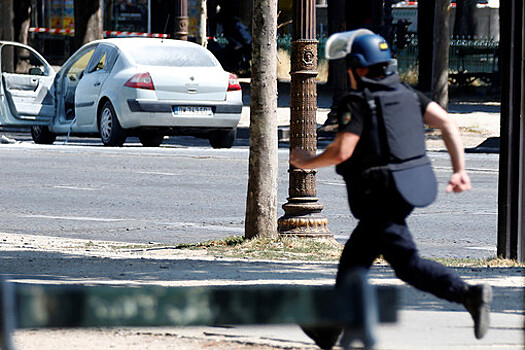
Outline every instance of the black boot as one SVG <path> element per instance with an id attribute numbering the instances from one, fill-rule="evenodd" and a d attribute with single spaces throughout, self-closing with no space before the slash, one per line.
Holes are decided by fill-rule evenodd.
<path id="1" fill-rule="evenodd" d="M 330 350 L 336 344 L 339 337 L 343 329 L 339 327 L 309 327 L 301 326 L 302 330 L 323 350 Z"/>
<path id="2" fill-rule="evenodd" d="M 492 299 L 492 290 L 491 286 L 487 284 L 470 286 L 466 292 L 464 304 L 465 307 L 471 315 L 474 321 L 474 327 L 475 337 L 480 340 L 488 332 L 490 325 L 490 306 Z"/>

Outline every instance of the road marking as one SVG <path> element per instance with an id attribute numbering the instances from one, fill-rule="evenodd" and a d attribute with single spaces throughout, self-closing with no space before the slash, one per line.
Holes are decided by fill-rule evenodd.
<path id="1" fill-rule="evenodd" d="M 171 226 L 167 229 L 178 228 L 191 228 L 203 230 L 223 231 L 240 232 L 244 232 L 244 227 L 210 224 L 203 223 L 185 222 L 173 222 L 151 221 L 146 221 L 154 224 Z M 127 221 L 136 221 L 136 219 L 128 218 L 123 219 L 115 218 L 100 218 L 88 217 L 66 216 L 59 216 L 37 215 L 19 215 L 19 217 L 28 218 L 37 218 L 59 220 L 86 221 L 112 222 Z"/>
<path id="2" fill-rule="evenodd" d="M 155 222 L 156 224 L 167 225 L 167 229 L 176 228 L 192 228 L 206 230 L 217 230 L 224 231 L 239 232 L 244 233 L 244 227 L 235 226 L 219 225 L 202 223 L 186 222 Z"/>
<path id="3" fill-rule="evenodd" d="M 493 251 L 497 251 L 497 248 L 495 247 L 464 247 L 465 249 L 476 250 L 480 250 Z"/>
<path id="4" fill-rule="evenodd" d="M 319 181 L 318 179 L 318 182 L 326 185 L 341 186 L 346 186 L 346 184 L 344 183 L 335 182 L 325 181 L 321 181 L 323 180 Z"/>
<path id="5" fill-rule="evenodd" d="M 499 171 L 499 169 L 491 169 L 473 168 L 468 168 L 466 169 L 468 173 L 486 173 L 491 174 L 498 173 Z M 449 167 L 437 166 L 433 166 L 433 169 L 436 171 L 450 171 L 453 170 Z"/>
<path id="6" fill-rule="evenodd" d="M 172 173 L 154 172 L 136 172 L 139 174 L 153 175 L 170 176 L 183 176 L 180 174 Z"/>
<path id="7" fill-rule="evenodd" d="M 93 188 L 82 187 L 74 186 L 58 185 L 56 186 L 52 186 L 53 188 L 66 189 L 78 190 L 89 191 L 94 191 L 97 189 Z"/>
<path id="8" fill-rule="evenodd" d="M 64 220 L 85 221 L 90 221 L 111 222 L 124 221 L 128 221 L 131 219 L 125 219 L 103 218 L 84 217 L 70 216 L 57 216 L 37 215 L 20 215 L 19 217 L 33 218 L 54 219 Z"/>

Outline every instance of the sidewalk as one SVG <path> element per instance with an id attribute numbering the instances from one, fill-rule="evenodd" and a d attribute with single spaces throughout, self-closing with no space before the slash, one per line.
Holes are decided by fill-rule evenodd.
<path id="1" fill-rule="evenodd" d="M 219 259 L 205 255 L 204 251 L 189 251 L 169 249 L 114 248 L 115 242 L 101 242 L 8 234 L 0 234 L 2 277 L 20 283 L 134 285 L 193 286 L 211 285 L 284 284 L 332 285 L 338 264 L 289 261 L 256 261 L 236 259 Z M 377 349 L 467 349 L 471 348 L 520 349 L 524 347 L 524 314 L 523 287 L 525 283 L 524 268 L 456 268 L 457 272 L 470 283 L 490 283 L 494 289 L 491 330 L 483 340 L 474 339 L 471 317 L 458 305 L 446 302 L 407 286 L 398 280 L 388 266 L 378 265 L 371 270 L 370 280 L 373 285 L 397 285 L 401 292 L 399 321 L 392 325 L 379 325 Z M 225 349 L 316 349 L 311 340 L 303 334 L 297 325 L 272 326 L 178 327 L 147 329 L 129 329 L 25 330 L 16 332 L 15 341 L 18 350 L 73 349 Z"/>

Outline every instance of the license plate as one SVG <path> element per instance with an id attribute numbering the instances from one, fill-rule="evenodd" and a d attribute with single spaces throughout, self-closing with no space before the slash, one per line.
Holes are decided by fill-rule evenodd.
<path id="1" fill-rule="evenodd" d="M 196 115 L 207 116 L 211 116 L 213 115 L 212 108 L 210 107 L 187 106 L 175 106 L 173 109 L 175 115 Z"/>

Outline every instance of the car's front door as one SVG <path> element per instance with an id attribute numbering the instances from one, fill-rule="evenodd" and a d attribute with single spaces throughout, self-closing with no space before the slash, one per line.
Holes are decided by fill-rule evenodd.
<path id="1" fill-rule="evenodd" d="M 49 125 L 55 114 L 55 100 L 53 84 L 55 76 L 55 72 L 45 59 L 29 46 L 11 42 L 0 42 L 0 125 L 8 126 L 27 125 Z"/>
<path id="2" fill-rule="evenodd" d="M 76 122 L 77 126 L 81 128 L 91 126 L 96 127 L 97 117 L 97 109 L 101 88 L 108 76 L 110 72 L 117 55 L 116 49 L 109 45 L 105 44 L 99 44 L 90 61 L 81 80 L 79 81 L 75 95 L 75 106 Z"/>
<path id="3" fill-rule="evenodd" d="M 89 63 L 97 47 L 97 44 L 93 44 L 82 48 L 66 61 L 59 72 L 57 77 L 56 92 L 58 115 L 60 116 L 59 120 L 61 124 L 68 125 L 70 126 L 75 119 L 75 98 L 77 86 L 82 78 Z"/>

